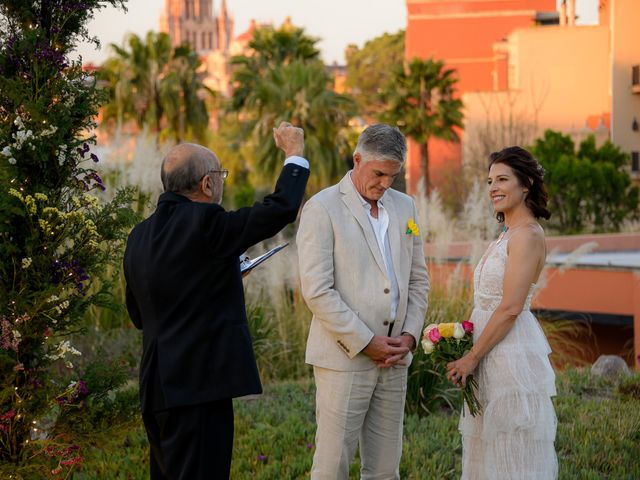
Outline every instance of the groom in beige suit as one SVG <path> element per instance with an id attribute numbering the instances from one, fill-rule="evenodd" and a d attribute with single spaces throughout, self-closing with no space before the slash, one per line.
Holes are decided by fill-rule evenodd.
<path id="1" fill-rule="evenodd" d="M 402 444 L 403 418 L 408 369 L 412 351 L 419 341 L 426 311 L 429 285 L 421 238 L 415 225 L 416 213 L 414 202 L 406 195 L 389 188 L 400 171 L 406 156 L 406 139 L 397 129 L 382 124 L 369 127 L 360 136 L 354 155 L 354 168 L 337 184 L 320 192 L 309 200 L 304 207 L 297 237 L 302 293 L 313 315 L 306 351 L 306 362 L 313 365 L 316 385 L 316 447 L 311 474 L 312 480 L 347 479 L 349 467 L 359 441 L 362 479 L 398 479 Z"/>

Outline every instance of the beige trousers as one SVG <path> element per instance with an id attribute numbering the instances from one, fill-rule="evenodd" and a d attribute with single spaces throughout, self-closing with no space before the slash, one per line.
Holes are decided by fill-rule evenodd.
<path id="1" fill-rule="evenodd" d="M 407 383 L 407 368 L 373 369 L 355 372 L 344 372 L 314 367 L 314 374 L 316 385 L 316 447 L 311 474 L 311 480 L 347 480 L 349 476 L 349 466 L 354 456 L 359 439 L 361 463 L 361 480 L 399 480 L 399 466 L 402 449 L 403 418 Z"/>

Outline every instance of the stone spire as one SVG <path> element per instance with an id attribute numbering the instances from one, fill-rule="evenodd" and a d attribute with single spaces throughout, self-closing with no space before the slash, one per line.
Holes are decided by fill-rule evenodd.
<path id="1" fill-rule="evenodd" d="M 228 51 L 233 35 L 233 20 L 227 8 L 226 0 L 222 0 L 220 9 L 217 20 L 218 20 L 218 48 L 223 51 Z"/>

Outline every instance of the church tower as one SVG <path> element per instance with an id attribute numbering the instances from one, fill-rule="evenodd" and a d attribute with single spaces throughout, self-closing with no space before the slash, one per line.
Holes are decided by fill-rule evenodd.
<path id="1" fill-rule="evenodd" d="M 227 52 L 233 35 L 233 20 L 227 11 L 226 0 L 222 0 L 222 4 L 219 16 L 215 16 L 213 0 L 166 0 L 160 20 L 160 30 L 169 34 L 173 45 L 177 46 L 185 42 L 189 43 L 196 52 L 203 56 L 215 51 Z"/>
<path id="2" fill-rule="evenodd" d="M 220 11 L 218 17 L 218 41 L 219 49 L 225 52 L 229 50 L 229 47 L 233 38 L 233 18 L 229 14 L 226 3 L 226 0 L 222 0 Z"/>

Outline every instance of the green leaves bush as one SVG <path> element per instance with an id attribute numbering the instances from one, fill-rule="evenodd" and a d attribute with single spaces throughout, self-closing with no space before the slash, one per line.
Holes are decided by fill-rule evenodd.
<path id="1" fill-rule="evenodd" d="M 93 40 L 85 25 L 96 11 L 108 5 L 124 6 L 121 0 L 87 0 L 83 2 L 69 0 L 22 2 L 3 0 L 0 4 L 0 137 L 0 363 L 0 461 L 19 465 L 30 456 L 43 454 L 48 459 L 45 471 L 69 472 L 83 460 L 71 438 L 72 424 L 70 418 L 89 414 L 83 410 L 87 404 L 102 401 L 101 397 L 124 381 L 125 377 L 111 367 L 88 366 L 82 377 L 72 362 L 82 354 L 71 343 L 71 336 L 82 329 L 82 317 L 91 305 L 114 302 L 105 271 L 119 264 L 126 234 L 137 218 L 129 206 L 135 194 L 131 188 L 120 191 L 110 203 L 102 204 L 94 193 L 106 189 L 94 166 L 99 160 L 90 147 L 96 141 L 90 133 L 103 95 L 92 76 L 83 71 L 80 61 L 70 60 L 68 56 L 76 42 L 82 39 Z"/>
<path id="2" fill-rule="evenodd" d="M 542 138 L 536 139 L 531 151 L 545 168 L 545 183 L 548 189 L 550 210 L 552 214 L 549 225 L 563 234 L 573 234 L 587 231 L 598 232 L 618 231 L 625 219 L 639 217 L 638 205 L 640 200 L 640 188 L 633 186 L 628 172 L 625 168 L 629 162 L 628 156 L 608 140 L 598 148 L 595 143 L 595 139 L 592 135 L 580 143 L 576 151 L 574 142 L 569 136 L 553 130 L 546 130 Z"/>

